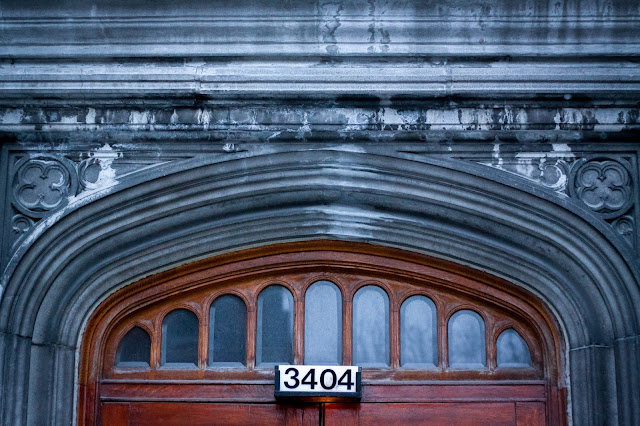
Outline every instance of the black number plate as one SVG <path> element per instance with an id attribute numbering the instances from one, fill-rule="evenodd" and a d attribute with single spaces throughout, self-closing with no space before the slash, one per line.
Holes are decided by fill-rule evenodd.
<path id="1" fill-rule="evenodd" d="M 276 365 L 275 370 L 275 397 L 293 396 L 300 397 L 328 397 L 361 398 L 361 369 L 357 366 L 328 366 L 306 365 Z"/>

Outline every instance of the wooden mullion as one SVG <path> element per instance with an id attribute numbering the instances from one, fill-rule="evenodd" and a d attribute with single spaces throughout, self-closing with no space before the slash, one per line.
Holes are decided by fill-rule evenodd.
<path id="1" fill-rule="evenodd" d="M 489 314 L 486 314 L 485 335 L 486 359 L 486 365 L 488 369 L 492 371 L 497 368 L 497 337 L 495 332 L 496 328 L 496 322 L 493 316 Z"/>
<path id="2" fill-rule="evenodd" d="M 304 364 L 304 295 L 300 296 L 296 294 L 294 297 L 294 329 L 293 333 L 294 355 L 294 364 Z"/>
<path id="3" fill-rule="evenodd" d="M 353 365 L 353 325 L 352 321 L 353 315 L 352 301 L 350 297 L 346 297 L 343 293 L 343 365 Z"/>
<path id="4" fill-rule="evenodd" d="M 205 307 L 201 309 L 200 314 L 199 341 L 198 348 L 199 346 L 198 355 L 198 367 L 201 369 L 205 369 L 208 364 L 209 328 L 209 310 Z"/>
<path id="5" fill-rule="evenodd" d="M 437 309 L 437 330 L 438 352 L 438 367 L 444 370 L 448 369 L 449 365 L 448 352 L 448 340 L 447 317 L 447 313 L 448 313 L 446 309 Z"/>
<path id="6" fill-rule="evenodd" d="M 252 302 L 247 308 L 247 339 L 246 346 L 247 356 L 246 365 L 249 370 L 253 370 L 256 365 L 256 349 L 257 317 L 257 306 L 255 300 L 252 300 Z"/>
<path id="7" fill-rule="evenodd" d="M 390 367 L 393 369 L 398 369 L 400 364 L 400 319 L 399 317 L 400 313 L 396 301 L 390 298 L 390 311 L 389 313 L 390 317 L 389 321 L 390 331 L 389 329 L 390 337 L 389 341 L 390 347 Z"/>
<path id="8" fill-rule="evenodd" d="M 161 363 L 161 345 L 163 336 L 162 335 L 162 324 L 158 318 L 154 323 L 154 331 L 152 335 L 151 349 L 150 360 L 150 366 L 151 370 L 157 370 Z"/>

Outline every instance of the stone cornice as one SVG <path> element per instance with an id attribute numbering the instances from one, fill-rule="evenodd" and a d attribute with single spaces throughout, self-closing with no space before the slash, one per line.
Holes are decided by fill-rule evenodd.
<path id="1" fill-rule="evenodd" d="M 73 10 L 61 16 L 47 16 L 46 10 L 39 16 L 12 16 L 10 11 L 0 18 L 0 56 L 15 58 L 183 57 L 244 56 L 375 56 L 388 57 L 413 55 L 478 57 L 487 56 L 534 57 L 583 56 L 619 56 L 636 55 L 640 50 L 640 43 L 636 35 L 640 28 L 640 20 L 637 15 L 619 15 L 598 11 L 576 15 L 550 11 L 527 15 L 505 15 L 499 10 L 472 10 L 439 14 L 411 11 L 395 8 L 367 10 L 366 2 L 360 10 L 345 11 L 341 2 L 330 2 L 298 15 L 274 8 L 261 13 L 237 15 L 217 11 L 213 14 L 209 8 L 196 13 L 180 15 L 168 9 L 157 15 L 138 16 L 131 11 L 120 11 L 94 16 L 75 15 Z"/>
<path id="2" fill-rule="evenodd" d="M 344 94 L 364 94 L 383 98 L 401 95 L 432 98 L 458 96 L 493 98 L 533 98 L 545 95 L 555 95 L 570 100 L 572 95 L 578 94 L 582 97 L 628 99 L 635 103 L 640 97 L 640 66 L 630 61 L 602 63 L 572 61 L 559 63 L 538 61 L 516 62 L 461 62 L 431 59 L 412 62 L 349 61 L 340 63 L 308 59 L 294 61 L 268 60 L 237 61 L 139 62 L 72 63 L 68 62 L 8 63 L 0 64 L 0 90 L 3 94 L 3 103 L 14 97 L 22 101 L 32 98 L 68 99 L 82 97 L 98 98 L 183 97 L 203 96 L 212 98 L 233 97 L 332 97 Z"/>

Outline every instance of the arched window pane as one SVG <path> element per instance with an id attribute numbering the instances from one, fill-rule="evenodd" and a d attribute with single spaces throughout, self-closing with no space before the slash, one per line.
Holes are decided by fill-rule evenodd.
<path id="1" fill-rule="evenodd" d="M 294 314 L 293 297 L 287 289 L 278 285 L 272 285 L 263 290 L 258 297 L 258 314 L 256 352 L 257 364 L 262 366 L 280 363 L 293 363 L 293 324 Z"/>
<path id="2" fill-rule="evenodd" d="M 485 334 L 484 321 L 477 313 L 467 310 L 463 310 L 456 313 L 450 318 L 448 328 L 449 360 L 449 365 L 453 368 L 482 368 L 486 365 Z"/>
<path id="3" fill-rule="evenodd" d="M 356 365 L 375 367 L 389 366 L 389 300 L 387 295 L 381 288 L 374 286 L 365 286 L 355 294 L 353 302 L 353 358 Z"/>
<path id="4" fill-rule="evenodd" d="M 511 329 L 507 329 L 501 333 L 497 340 L 497 359 L 498 367 L 526 367 L 531 366 L 531 359 L 529 350 L 527 344 L 515 330 Z"/>
<path id="5" fill-rule="evenodd" d="M 161 362 L 163 364 L 175 363 L 180 364 L 190 364 L 197 365 L 198 361 L 198 344 L 199 324 L 196 315 L 191 311 L 184 309 L 177 309 L 168 314 L 164 319 L 162 327 L 162 339 Z"/>
<path id="6" fill-rule="evenodd" d="M 400 313 L 401 319 L 401 367 L 407 367 L 432 368 L 436 366 L 437 362 L 437 343 L 436 308 L 433 302 L 428 298 L 424 296 L 412 296 L 402 304 Z"/>
<path id="7" fill-rule="evenodd" d="M 137 366 L 149 366 L 150 362 L 150 354 L 151 342 L 149 334 L 141 328 L 136 326 L 131 329 L 122 339 L 119 344 L 116 356 L 116 365 Z"/>
<path id="8" fill-rule="evenodd" d="M 246 359 L 246 336 L 247 320 L 246 307 L 244 303 L 239 297 L 231 295 L 224 295 L 215 300 L 210 309 L 209 340 L 209 364 L 224 366 L 236 366 L 245 365 Z"/>
<path id="9" fill-rule="evenodd" d="M 319 281 L 310 286 L 305 295 L 305 364 L 325 364 L 340 365 L 342 358 L 342 300 L 340 291 L 336 285 L 327 281 Z"/>

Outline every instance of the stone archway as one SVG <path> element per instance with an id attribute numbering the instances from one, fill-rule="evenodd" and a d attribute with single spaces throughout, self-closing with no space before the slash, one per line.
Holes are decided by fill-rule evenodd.
<path id="1" fill-rule="evenodd" d="M 218 253 L 280 242 L 320 239 L 359 241 L 394 247 L 443 258 L 497 275 L 538 295 L 554 311 L 568 339 L 570 387 L 573 397 L 573 420 L 582 425 L 617 416 L 618 407 L 636 407 L 638 402 L 632 392 L 638 381 L 628 360 L 638 356 L 638 279 L 628 261 L 612 242 L 612 231 L 570 202 L 560 201 L 516 178 L 485 177 L 484 168 L 448 160 L 411 161 L 358 153 L 322 150 L 264 155 L 216 163 L 200 160 L 179 162 L 140 175 L 119 185 L 104 198 L 72 205 L 40 227 L 34 238 L 17 253 L 3 277 L 4 291 L 0 307 L 4 360 L 2 381 L 4 390 L 3 417 L 29 423 L 70 423 L 75 412 L 68 402 L 73 399 L 77 350 L 83 326 L 96 305 L 115 290 L 146 275 Z"/>

